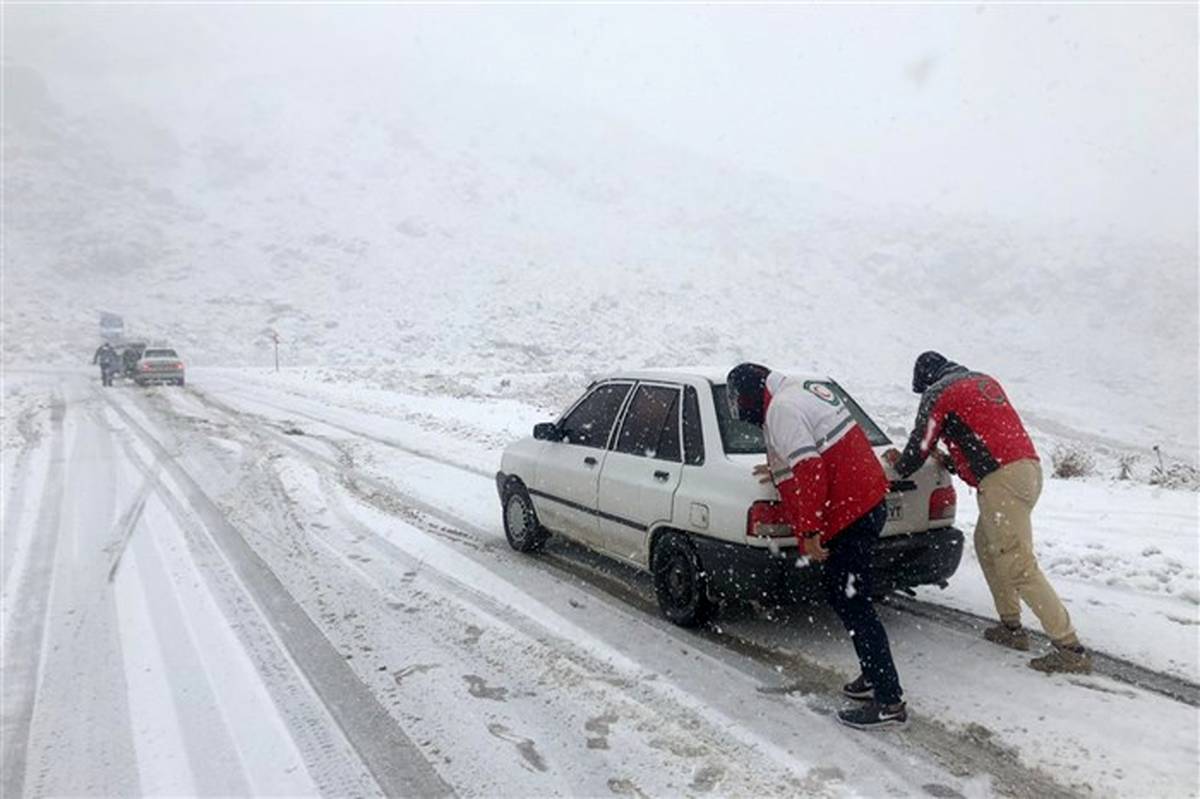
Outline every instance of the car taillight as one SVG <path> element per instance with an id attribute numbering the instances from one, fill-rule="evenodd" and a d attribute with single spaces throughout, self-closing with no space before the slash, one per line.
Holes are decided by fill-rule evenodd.
<path id="1" fill-rule="evenodd" d="M 791 525 L 787 522 L 784 507 L 781 502 L 764 500 L 754 502 L 750 507 L 748 513 L 746 535 L 769 538 L 790 537 L 794 535 Z"/>
<path id="2" fill-rule="evenodd" d="M 173 368 L 178 369 L 183 369 L 183 364 L 179 362 L 177 362 L 173 364 Z"/>
<path id="3" fill-rule="evenodd" d="M 954 519 L 956 511 L 956 492 L 952 485 L 932 490 L 929 501 L 929 520 L 937 520 Z"/>
<path id="4" fill-rule="evenodd" d="M 139 369 L 143 371 L 147 371 L 151 369 L 151 365 L 146 363 L 143 363 L 139 365 Z"/>

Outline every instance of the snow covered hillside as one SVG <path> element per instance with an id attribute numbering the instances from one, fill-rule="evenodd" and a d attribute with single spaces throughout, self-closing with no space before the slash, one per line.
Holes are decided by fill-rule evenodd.
<path id="1" fill-rule="evenodd" d="M 914 354 L 929 347 L 1003 377 L 1021 407 L 1085 433 L 1108 435 L 1140 448 L 1159 443 L 1185 458 L 1196 450 L 1196 244 L 1118 238 L 1080 220 L 1036 224 L 852 202 L 842 194 L 749 171 L 675 148 L 585 108 L 566 109 L 500 86 L 462 86 L 451 92 L 400 80 L 386 104 L 365 104 L 357 84 L 313 73 L 304 90 L 281 90 L 269 76 L 239 76 L 146 102 L 91 99 L 79 86 L 55 85 L 27 64 L 6 67 L 4 361 L 81 361 L 93 343 L 97 310 L 123 312 L 135 334 L 172 340 L 195 364 L 264 364 L 269 358 L 267 330 L 280 331 L 284 363 L 374 366 L 409 372 L 597 372 L 612 368 L 756 359 L 834 372 L 848 384 L 904 395 Z"/>

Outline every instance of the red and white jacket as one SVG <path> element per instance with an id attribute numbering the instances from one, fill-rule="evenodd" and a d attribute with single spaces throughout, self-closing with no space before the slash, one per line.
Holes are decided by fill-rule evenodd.
<path id="1" fill-rule="evenodd" d="M 822 543 L 827 542 L 882 501 L 888 489 L 888 481 L 881 464 L 865 435 L 844 404 L 825 382 L 794 380 L 773 372 L 768 376 L 764 427 L 769 467 L 791 524 L 798 537 L 809 531 L 820 531 Z"/>
<path id="2" fill-rule="evenodd" d="M 972 486 L 978 486 L 981 480 L 1004 466 L 1022 460 L 1038 460 L 1038 454 L 1018 414 L 998 381 L 988 375 L 957 367 L 947 373 L 924 392 L 910 438 L 895 468 L 899 476 L 906 477 L 918 469 L 934 449 L 939 438 L 946 442 L 959 477 Z"/>

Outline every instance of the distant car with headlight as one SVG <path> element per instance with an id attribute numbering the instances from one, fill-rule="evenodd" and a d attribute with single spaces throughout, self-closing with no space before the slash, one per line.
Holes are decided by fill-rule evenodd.
<path id="1" fill-rule="evenodd" d="M 725 397 L 725 375 L 700 371 L 639 371 L 619 374 L 597 381 L 555 421 L 535 425 L 532 435 L 507 446 L 496 478 L 506 535 L 511 547 L 525 553 L 539 549 L 552 532 L 652 574 L 659 605 L 667 619 L 687 627 L 710 619 L 722 599 L 738 598 L 770 602 L 814 594 L 820 564 L 800 560 L 796 540 L 773 485 L 759 483 L 752 469 L 766 460 L 762 428 L 731 419 Z M 874 583 L 878 594 L 929 584 L 943 585 L 960 565 L 964 535 L 954 527 L 956 498 L 950 475 L 932 459 L 907 480 L 893 480 L 887 498 L 888 520 L 876 549 Z M 844 402 L 879 456 L 893 443 L 839 384 L 827 377 L 810 377 Z"/>
<path id="2" fill-rule="evenodd" d="M 159 347 L 146 347 L 137 363 L 133 378 L 140 387 L 152 384 L 173 384 L 181 386 L 185 385 L 185 365 L 174 349 Z"/>

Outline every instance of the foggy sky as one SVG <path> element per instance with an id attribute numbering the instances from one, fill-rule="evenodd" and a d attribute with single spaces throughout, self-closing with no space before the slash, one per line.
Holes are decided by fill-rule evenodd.
<path id="1" fill-rule="evenodd" d="M 319 74 L 357 79 L 364 105 L 387 104 L 389 87 L 403 80 L 484 92 L 489 85 L 511 86 L 565 106 L 593 108 L 671 144 L 726 163 L 821 185 L 869 202 L 894 202 L 946 212 L 987 213 L 1036 219 L 1075 219 L 1088 225 L 1166 238 L 1195 248 L 1197 209 L 1197 14 L 1195 6 L 686 6 L 665 7 L 195 6 L 6 6 L 4 39 L 7 62 L 35 67 L 69 106 L 127 102 L 149 108 L 167 126 L 193 84 L 253 77 L 260 85 L 302 83 Z"/>

